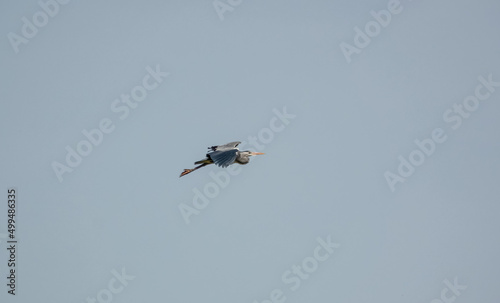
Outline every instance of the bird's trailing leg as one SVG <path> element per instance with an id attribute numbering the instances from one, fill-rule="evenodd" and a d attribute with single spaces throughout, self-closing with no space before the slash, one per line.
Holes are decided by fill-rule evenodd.
<path id="1" fill-rule="evenodd" d="M 179 177 L 181 177 L 190 173 L 198 169 L 207 165 L 212 164 L 210 163 L 204 163 L 200 165 L 195 167 L 196 168 L 190 169 L 184 169 L 184 170 L 180 175 Z"/>

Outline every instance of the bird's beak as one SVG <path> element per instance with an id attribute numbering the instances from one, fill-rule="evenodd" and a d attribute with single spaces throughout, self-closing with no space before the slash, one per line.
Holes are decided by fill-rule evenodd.
<path id="1" fill-rule="evenodd" d="M 256 152 L 251 152 L 251 155 L 264 155 L 264 153 Z"/>

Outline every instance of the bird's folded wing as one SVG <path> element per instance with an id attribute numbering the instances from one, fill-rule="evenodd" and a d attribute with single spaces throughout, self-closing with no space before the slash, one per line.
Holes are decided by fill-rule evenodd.
<path id="1" fill-rule="evenodd" d="M 208 154 L 208 155 L 216 165 L 222 167 L 226 167 L 232 164 L 233 164 L 237 157 L 237 154 L 238 150 L 234 149 L 230 149 L 232 150 L 220 151 L 215 151 Z"/>

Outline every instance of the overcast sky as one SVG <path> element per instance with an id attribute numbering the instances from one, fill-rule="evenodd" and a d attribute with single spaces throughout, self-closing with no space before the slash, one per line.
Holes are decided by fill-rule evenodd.
<path id="1" fill-rule="evenodd" d="M 500 233 L 500 136 L 500 40 L 498 35 L 500 2 L 494 0 L 256 1 L 241 0 L 169 1 L 3 1 L 0 5 L 0 95 L 1 183 L 0 208 L 0 301 L 5 302 L 353 302 L 499 302 Z M 242 149 L 266 153 L 252 158 L 249 164 L 225 169 L 210 165 L 179 179 L 180 172 L 206 156 L 207 147 L 242 140 Z M 12 188 L 16 189 L 15 266 L 9 267 L 8 192 Z M 9 294 L 10 269 L 15 269 L 15 295 Z"/>

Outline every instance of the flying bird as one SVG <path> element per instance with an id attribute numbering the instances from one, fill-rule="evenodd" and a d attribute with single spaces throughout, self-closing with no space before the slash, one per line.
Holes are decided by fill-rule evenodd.
<path id="1" fill-rule="evenodd" d="M 192 169 L 186 169 L 181 173 L 179 177 L 186 175 L 200 168 L 210 164 L 215 164 L 220 167 L 224 168 L 234 163 L 237 163 L 243 165 L 248 164 L 250 156 L 258 155 L 262 155 L 265 153 L 246 151 L 240 151 L 237 147 L 241 142 L 236 141 L 223 145 L 207 147 L 210 151 L 206 154 L 206 158 L 195 162 L 194 165 L 201 164 Z"/>

